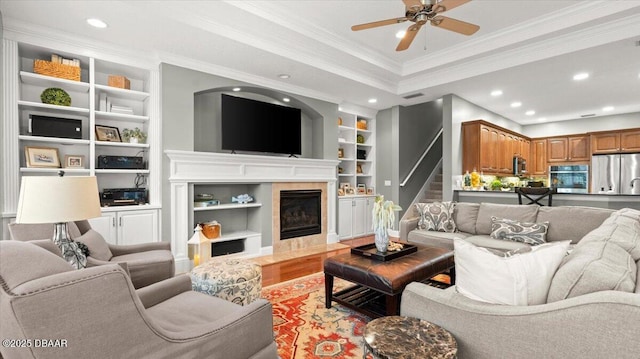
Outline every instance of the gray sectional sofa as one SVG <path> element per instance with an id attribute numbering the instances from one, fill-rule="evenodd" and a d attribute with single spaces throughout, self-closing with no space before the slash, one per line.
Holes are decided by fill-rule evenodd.
<path id="1" fill-rule="evenodd" d="M 417 218 L 403 220 L 401 224 L 401 236 L 409 241 L 452 248 L 452 238 L 457 237 L 487 248 L 510 249 L 529 245 L 489 238 L 491 216 L 503 217 L 535 222 L 549 221 L 547 241 L 571 240 L 575 245 L 570 254 L 566 255 L 553 277 L 545 304 L 525 306 L 498 305 L 473 300 L 458 293 L 455 286 L 442 290 L 419 283 L 412 283 L 406 287 L 401 299 L 401 315 L 427 320 L 448 329 L 458 341 L 458 359 L 531 358 L 640 358 L 640 212 L 629 208 L 618 211 L 581 207 L 549 207 L 458 203 L 453 216 L 460 231 L 456 233 L 438 233 L 416 229 Z"/>

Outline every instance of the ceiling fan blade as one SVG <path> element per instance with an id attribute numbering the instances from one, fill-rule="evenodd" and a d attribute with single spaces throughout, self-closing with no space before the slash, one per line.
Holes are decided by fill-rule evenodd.
<path id="1" fill-rule="evenodd" d="M 405 50 L 409 47 L 423 24 L 419 24 L 417 23 L 412 25 L 408 28 L 404 37 L 397 46 L 396 51 L 401 51 Z"/>
<path id="2" fill-rule="evenodd" d="M 431 21 L 431 25 L 462 34 L 467 35 L 472 35 L 481 28 L 477 25 L 454 19 L 443 16 L 435 16 Z"/>
<path id="3" fill-rule="evenodd" d="M 471 1 L 472 0 L 444 0 L 440 2 L 439 2 L 434 6 L 434 10 L 432 10 L 436 13 L 447 11 Z"/>
<path id="4" fill-rule="evenodd" d="M 371 28 L 400 23 L 408 20 L 407 19 L 406 17 L 401 17 L 399 18 L 391 19 L 378 21 L 367 23 L 352 26 L 350 30 L 355 31 L 363 30 Z"/>
<path id="5" fill-rule="evenodd" d="M 403 0 L 404 3 L 407 10 L 414 8 L 419 9 L 423 7 L 424 6 L 422 2 L 419 0 Z"/>

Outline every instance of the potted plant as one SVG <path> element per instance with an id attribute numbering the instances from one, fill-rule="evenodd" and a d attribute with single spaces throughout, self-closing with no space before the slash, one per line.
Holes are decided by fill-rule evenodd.
<path id="1" fill-rule="evenodd" d="M 382 253 L 386 253 L 388 248 L 389 240 L 388 229 L 393 228 L 395 221 L 395 212 L 403 209 L 389 200 L 385 201 L 383 196 L 381 195 L 376 197 L 376 198 L 372 212 L 372 219 L 376 249 Z"/>
<path id="2" fill-rule="evenodd" d="M 497 180 L 493 180 L 490 184 L 491 189 L 494 191 L 500 191 L 503 186 L 502 182 L 500 180 L 496 179 Z"/>
<path id="3" fill-rule="evenodd" d="M 145 143 L 146 141 L 147 135 L 140 129 L 136 127 L 137 128 L 131 129 L 124 129 L 122 133 L 123 139 L 125 142 L 136 143 Z"/>

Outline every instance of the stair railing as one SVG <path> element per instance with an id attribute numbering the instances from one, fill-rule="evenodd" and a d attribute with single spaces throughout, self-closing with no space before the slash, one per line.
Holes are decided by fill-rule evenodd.
<path id="1" fill-rule="evenodd" d="M 400 183 L 400 187 L 404 187 L 409 181 L 412 176 L 424 159 L 436 142 L 442 135 L 443 133 L 443 128 L 441 127 L 439 131 L 430 144 L 417 161 L 408 174 L 404 180 Z"/>

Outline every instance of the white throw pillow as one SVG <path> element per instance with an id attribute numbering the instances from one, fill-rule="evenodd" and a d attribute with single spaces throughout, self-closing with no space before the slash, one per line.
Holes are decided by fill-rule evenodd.
<path id="1" fill-rule="evenodd" d="M 507 257 L 498 256 L 484 248 L 476 246 L 464 240 L 455 238 L 454 243 L 454 249 L 456 276 L 456 287 L 458 292 L 472 299 L 489 303 L 511 305 L 533 305 L 546 303 L 547 296 L 552 278 L 569 248 L 570 241 L 553 242 L 532 247 L 531 251 Z"/>

